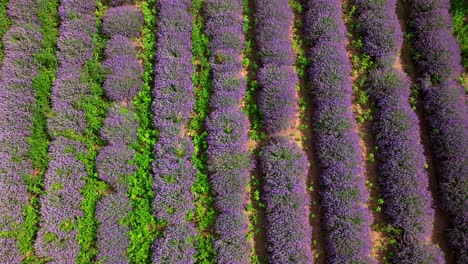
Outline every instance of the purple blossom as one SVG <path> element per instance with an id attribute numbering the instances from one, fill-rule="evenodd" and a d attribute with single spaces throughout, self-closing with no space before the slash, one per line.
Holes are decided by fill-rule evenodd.
<path id="1" fill-rule="evenodd" d="M 139 36 L 141 29 L 143 25 L 143 17 L 139 9 L 133 6 L 122 6 L 118 7 L 112 7 L 108 9 L 104 17 L 103 22 L 103 29 L 106 34 L 110 36 L 119 35 L 125 36 L 129 38 L 134 38 Z"/>
<path id="2" fill-rule="evenodd" d="M 107 57 L 118 56 L 124 56 L 126 55 L 135 56 L 137 55 L 136 48 L 132 41 L 128 38 L 124 36 L 120 35 L 115 35 L 110 38 L 106 45 L 105 52 L 105 56 Z"/>
<path id="3" fill-rule="evenodd" d="M 423 106 L 424 115 L 430 130 L 431 144 L 431 149 L 435 157 L 439 175 L 439 182 L 441 207 L 450 215 L 451 225 L 447 231 L 450 244 L 457 256 L 457 263 L 468 263 L 468 204 L 466 200 L 468 193 L 467 181 L 468 169 L 468 125 L 466 101 L 466 95 L 463 87 L 459 84 L 457 79 L 462 71 L 460 49 L 452 33 L 452 22 L 448 11 L 450 7 L 450 0 L 409 0 L 410 29 L 414 36 L 412 40 L 416 54 L 414 58 L 417 66 L 420 87 L 422 88 Z"/>
<path id="4" fill-rule="evenodd" d="M 41 48 L 42 35 L 40 31 L 40 25 L 36 16 L 37 6 L 33 1 L 10 1 L 7 6 L 12 25 L 5 34 L 3 38 L 5 56 L 1 67 L 0 76 L 0 163 L 0 263 L 20 263 L 24 257 L 19 248 L 19 233 L 24 223 L 24 207 L 29 204 L 29 194 L 24 178 L 33 174 L 33 166 L 29 153 L 31 148 L 28 139 L 32 129 L 31 119 L 35 102 L 35 91 L 33 87 L 33 78 L 37 76 L 37 66 L 34 61 L 34 56 Z"/>
<path id="5" fill-rule="evenodd" d="M 304 264 L 313 262 L 313 259 L 310 246 L 311 240 L 311 230 L 308 219 L 309 217 L 310 198 L 306 189 L 307 183 L 307 160 L 304 153 L 297 145 L 284 137 L 273 137 L 262 149 L 262 153 L 260 157 L 260 162 L 263 178 L 263 199 L 266 205 L 265 218 L 266 246 L 269 257 L 269 263 L 299 263 Z"/>
<path id="6" fill-rule="evenodd" d="M 89 95 L 89 88 L 81 82 L 81 74 L 86 62 L 91 59 L 93 50 L 92 40 L 93 34 L 97 31 L 93 14 L 96 2 L 86 0 L 82 1 L 62 0 L 59 12 L 61 19 L 59 33 L 57 57 L 60 63 L 52 89 L 51 99 L 52 103 L 52 111 L 48 120 L 48 128 L 53 138 L 48 151 L 51 159 L 47 172 L 44 177 L 45 185 L 45 193 L 41 198 L 41 215 L 40 228 L 35 246 L 36 254 L 41 257 L 50 257 L 54 260 L 50 263 L 74 263 L 80 248 L 76 240 L 78 219 L 84 215 L 79 206 L 82 200 L 81 190 L 84 186 L 87 172 L 83 162 L 78 157 L 86 152 L 87 148 L 75 138 L 84 135 L 87 125 L 84 111 L 80 106 L 81 101 Z"/>
<path id="7" fill-rule="evenodd" d="M 153 213 L 157 219 L 164 222 L 165 226 L 160 237 L 155 240 L 152 247 L 154 263 L 177 263 L 184 264 L 195 263 L 195 242 L 196 230 L 194 224 L 190 222 L 189 217 L 194 209 L 193 198 L 191 188 L 196 179 L 196 171 L 191 161 L 193 153 L 193 143 L 189 137 L 185 136 L 184 131 L 194 104 L 193 86 L 191 80 L 193 70 L 191 63 L 192 57 L 191 50 L 192 46 L 191 42 L 192 20 L 189 0 L 162 0 L 157 3 L 158 14 L 157 49 L 155 71 L 155 87 L 153 91 L 154 99 L 152 107 L 154 115 L 154 124 L 159 134 L 159 139 L 155 147 L 155 160 L 153 164 L 154 178 L 153 186 L 154 194 L 154 204 Z"/>
<path id="8" fill-rule="evenodd" d="M 106 196 L 99 201 L 96 208 L 96 218 L 100 223 L 97 232 L 97 243 L 99 252 L 97 258 L 102 263 L 128 263 L 127 249 L 130 242 L 127 214 L 132 209 L 130 200 L 127 195 L 129 177 L 136 172 L 136 166 L 132 164 L 135 154 L 132 145 L 136 142 L 138 125 L 135 119 L 135 114 L 132 102 L 143 84 L 142 80 L 143 68 L 137 57 L 136 47 L 128 37 L 121 35 L 113 30 L 108 30 L 110 40 L 106 43 L 105 54 L 107 58 L 103 64 L 109 71 L 104 84 L 104 89 L 107 96 L 112 102 L 100 131 L 101 137 L 106 143 L 99 152 L 96 161 L 96 169 L 100 179 L 109 185 L 111 193 Z M 111 16 L 104 20 L 104 28 L 111 28 L 122 22 L 114 19 L 124 19 L 129 16 L 141 16 L 137 8 L 130 7 L 121 12 L 121 7 L 111 8 L 107 14 Z M 120 18 L 111 17 L 119 13 Z M 137 32 L 131 34 L 139 35 L 139 27 Z M 129 9 L 132 14 L 127 13 Z"/>
<path id="9" fill-rule="evenodd" d="M 376 62 L 386 61 L 388 63 L 379 63 L 371 72 L 366 83 L 366 87 L 371 98 L 376 104 L 378 111 L 375 116 L 374 131 L 378 148 L 377 156 L 379 172 L 379 189 L 384 201 L 383 210 L 388 222 L 400 232 L 395 235 L 396 242 L 392 247 L 395 256 L 391 259 L 392 263 L 443 263 L 443 253 L 433 244 L 426 242 L 431 235 L 434 213 L 431 194 L 428 189 L 429 185 L 427 173 L 424 168 L 425 160 L 423 153 L 423 147 L 420 142 L 420 131 L 417 118 L 409 105 L 410 85 L 408 78 L 399 70 L 392 68 L 402 43 L 401 32 L 395 12 L 396 0 L 390 0 L 381 2 L 370 3 L 365 1 L 356 1 L 358 32 L 364 35 L 364 50 L 369 53 Z M 378 30 L 379 25 L 390 25 L 388 30 Z"/>
<path id="10" fill-rule="evenodd" d="M 130 198 L 124 193 L 114 193 L 107 196 L 102 199 L 97 203 L 96 212 L 96 217 L 100 223 L 97 233 L 98 241 L 98 254 L 97 259 L 104 264 L 128 264 L 127 249 L 130 239 L 128 234 L 129 228 L 123 216 L 127 215 L 131 208 Z"/>
<path id="11" fill-rule="evenodd" d="M 210 0 L 205 3 L 204 11 L 206 15 L 206 33 L 210 39 L 209 48 L 211 54 L 210 58 L 213 80 L 212 94 L 210 100 L 210 113 L 206 124 L 208 148 L 207 153 L 208 172 L 212 188 L 212 192 L 215 197 L 215 207 L 217 214 L 215 222 L 214 248 L 217 263 L 248 263 L 250 258 L 250 246 L 246 238 L 248 230 L 248 220 L 245 212 L 247 204 L 247 191 L 246 186 L 249 180 L 251 163 L 247 142 L 248 120 L 240 108 L 240 102 L 246 91 L 246 83 L 241 74 L 242 69 L 241 54 L 244 48 L 245 40 L 243 34 L 242 1 L 238 0 L 222 1 Z"/>
<path id="12" fill-rule="evenodd" d="M 309 58 L 311 66 L 308 70 L 309 88 L 312 98 L 312 123 L 314 128 L 316 152 L 319 169 L 319 185 L 320 203 L 323 214 L 323 227 L 327 253 L 327 263 L 376 263 L 370 256 L 371 248 L 370 227 L 372 223 L 370 212 L 365 206 L 368 201 L 369 195 L 366 189 L 362 165 L 363 163 L 357 130 L 351 107 L 352 90 L 351 85 L 351 68 L 345 47 L 346 30 L 341 15 L 341 1 L 311 1 L 305 14 L 305 37 L 310 47 Z"/>
<path id="13" fill-rule="evenodd" d="M 143 72 L 143 68 L 142 66 L 136 57 L 129 55 L 124 55 L 122 56 L 113 56 L 104 61 L 103 66 L 107 68 L 110 72 L 104 83 L 104 89 L 108 98 L 117 101 L 131 101 L 138 92 L 142 84 L 141 76 Z"/>
<path id="14" fill-rule="evenodd" d="M 74 263 L 79 250 L 78 242 L 75 239 L 77 232 L 77 220 L 84 215 L 80 209 L 80 203 L 82 200 L 81 190 L 84 186 L 84 180 L 87 176 L 86 170 L 84 164 L 76 158 L 77 156 L 86 152 L 85 146 L 81 143 L 62 137 L 57 137 L 52 143 L 49 149 L 51 159 L 48 170 L 45 176 L 45 187 L 46 193 L 41 196 L 41 214 L 40 229 L 37 236 L 35 247 L 37 256 L 50 257 L 54 259 L 53 263 Z"/>

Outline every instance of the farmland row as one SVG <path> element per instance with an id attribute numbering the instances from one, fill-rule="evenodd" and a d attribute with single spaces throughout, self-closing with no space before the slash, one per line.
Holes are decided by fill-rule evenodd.
<path id="1" fill-rule="evenodd" d="M 33 250 L 34 237 L 37 231 L 38 209 L 38 200 L 36 195 L 40 193 L 44 166 L 48 166 L 38 147 L 30 143 L 30 139 L 38 140 L 37 131 L 41 129 L 38 124 L 40 116 L 35 115 L 40 103 L 39 98 L 50 89 L 50 83 L 40 81 L 50 76 L 43 72 L 47 69 L 54 72 L 54 56 L 50 57 L 50 65 L 40 66 L 45 58 L 35 61 L 34 57 L 40 54 L 48 55 L 43 51 L 50 44 L 43 35 L 44 30 L 50 25 L 43 20 L 45 10 L 41 9 L 36 3 L 29 1 L 8 2 L 8 16 L 11 23 L 11 28 L 5 28 L 3 39 L 4 56 L 1 71 L 0 91 L 2 99 L 0 106 L 0 114 L 3 120 L 0 129 L 0 140 L 1 170 L 0 185 L 2 192 L 0 200 L 0 225 L 1 229 L 0 242 L 0 261 L 5 263 L 12 262 L 20 262 L 23 258 L 23 254 L 31 254 Z M 48 144 L 47 136 L 43 136 L 44 144 Z M 3 2 L 5 9 L 7 3 Z M 39 164 L 38 160 L 45 162 Z"/>
<path id="2" fill-rule="evenodd" d="M 260 113 L 262 129 L 266 132 L 267 137 L 262 145 L 259 163 L 263 184 L 262 199 L 265 204 L 265 219 L 266 249 L 269 263 L 309 263 L 313 261 L 310 244 L 312 232 L 309 222 L 310 200 L 307 190 L 307 182 L 308 162 L 305 154 L 294 139 L 294 128 L 296 124 L 298 105 L 298 96 L 295 89 L 298 82 L 297 74 L 294 70 L 295 58 L 290 37 L 293 25 L 293 12 L 287 0 L 265 1 L 261 0 L 256 2 L 255 17 L 257 21 L 256 45 L 259 59 L 259 68 L 257 77 L 258 85 L 257 101 Z"/>
<path id="3" fill-rule="evenodd" d="M 193 203 L 194 197 L 190 190 L 196 179 L 196 172 L 191 161 L 193 150 L 193 143 L 184 131 L 194 104 L 193 86 L 191 81 L 192 73 L 192 58 L 191 47 L 192 17 L 189 11 L 191 2 L 186 0 L 174 1 L 158 1 L 156 7 L 158 11 L 157 33 L 157 48 L 155 68 L 155 83 L 153 93 L 154 100 L 152 107 L 154 115 L 154 125 L 158 133 L 158 141 L 155 147 L 155 160 L 153 164 L 154 176 L 153 186 L 154 190 L 154 196 L 153 209 L 155 217 L 161 222 L 161 235 L 156 238 L 152 248 L 154 263 L 193 263 L 195 259 L 195 242 L 196 230 L 194 225 L 191 221 L 194 207 Z"/>
<path id="4" fill-rule="evenodd" d="M 206 122 L 207 138 L 207 170 L 210 179 L 216 214 L 214 228 L 213 245 L 217 263 L 244 263 L 249 262 L 250 254 L 250 247 L 246 237 L 248 226 L 246 211 L 247 201 L 247 184 L 250 174 L 250 156 L 248 150 L 248 121 L 240 106 L 241 100 L 244 96 L 246 91 L 246 85 L 242 69 L 243 69 L 241 55 L 244 49 L 245 41 L 243 33 L 242 8 L 242 0 L 217 1 L 211 0 L 205 2 L 204 14 L 206 18 L 206 27 L 205 31 L 210 41 L 208 45 L 210 53 L 210 64 L 212 71 L 212 91 L 210 103 L 210 112 Z"/>
<path id="5" fill-rule="evenodd" d="M 462 72 L 460 50 L 458 43 L 451 32 L 453 24 L 449 11 L 450 2 L 446 0 L 426 1 L 409 1 L 409 19 L 408 23 L 411 34 L 411 42 L 414 50 L 413 57 L 417 67 L 418 85 L 422 92 L 423 113 L 430 131 L 430 144 L 436 163 L 439 180 L 440 203 L 450 217 L 451 223 L 450 229 L 445 231 L 448 236 L 448 240 L 457 257 L 457 263 L 463 263 L 468 261 L 468 254 L 466 249 L 468 224 L 466 216 L 467 205 L 466 200 L 467 195 L 468 151 L 468 140 L 466 136 L 468 132 L 467 111 L 466 105 L 465 92 L 458 80 Z"/>
<path id="6" fill-rule="evenodd" d="M 432 198 L 428 188 L 428 174 L 425 168 L 425 159 L 422 145 L 419 138 L 420 133 L 418 120 L 409 103 L 410 89 L 410 83 L 407 76 L 399 69 L 394 66 L 396 62 L 402 43 L 402 34 L 395 11 L 396 7 L 396 1 L 384 1 L 380 3 L 370 3 L 363 1 L 354 1 L 355 10 L 356 32 L 362 39 L 363 45 L 362 49 L 371 59 L 373 63 L 369 70 L 369 74 L 366 83 L 367 92 L 375 107 L 373 130 L 378 150 L 376 157 L 379 171 L 379 190 L 384 202 L 383 207 L 383 212 L 392 228 L 391 237 L 396 240 L 390 249 L 392 253 L 391 258 L 392 263 L 405 263 L 414 261 L 418 263 L 429 260 L 433 263 L 441 263 L 444 255 L 430 242 L 434 212 L 432 208 Z M 378 30 L 385 26 L 386 30 Z"/>
<path id="7" fill-rule="evenodd" d="M 139 91 L 142 84 L 143 67 L 138 60 L 136 48 L 132 40 L 139 36 L 143 22 L 143 17 L 139 10 L 132 6 L 120 6 L 113 1 L 103 20 L 103 31 L 109 39 L 105 48 L 105 58 L 103 65 L 108 73 L 103 86 L 106 97 L 110 100 L 111 104 L 100 132 L 101 139 L 105 141 L 105 145 L 101 148 L 96 161 L 96 170 L 100 179 L 109 185 L 106 195 L 96 204 L 96 217 L 99 223 L 97 234 L 97 247 L 98 251 L 97 260 L 101 263 L 128 263 L 127 250 L 130 240 L 128 234 L 129 228 L 127 215 L 131 208 L 131 203 L 128 195 L 128 182 L 129 176 L 135 173 L 135 165 L 130 163 L 136 154 L 131 146 L 136 141 L 137 125 L 134 116 L 133 100 Z"/>
<path id="8" fill-rule="evenodd" d="M 325 233 L 327 253 L 327 257 L 331 263 L 342 263 L 348 261 L 359 263 L 371 263 L 375 261 L 370 256 L 371 250 L 370 227 L 372 220 L 369 211 L 366 207 L 369 195 L 365 185 L 365 179 L 363 173 L 363 163 L 355 121 L 351 107 L 352 90 L 351 85 L 351 68 L 346 51 L 346 31 L 341 14 L 341 1 L 311 1 L 307 7 L 305 18 L 304 36 L 306 43 L 310 48 L 308 53 L 309 67 L 307 74 L 309 78 L 313 113 L 311 124 L 315 135 L 316 154 L 319 165 L 319 184 L 320 202 L 323 209 L 323 229 Z"/>
<path id="9" fill-rule="evenodd" d="M 458 79 L 462 72 L 460 50 L 453 35 L 448 0 L 408 1 L 408 37 L 418 78 L 409 80 L 399 59 L 404 37 L 396 13 L 397 0 L 376 1 L 202 0 L 84 0 L 20 0 L 0 2 L 0 25 L 5 31 L 0 86 L 0 160 L 0 263 L 380 263 L 448 263 L 434 236 L 434 203 L 441 203 L 452 221 L 446 235 L 459 263 L 467 262 L 466 245 L 466 118 L 465 93 Z M 421 140 L 426 121 L 440 189 L 431 193 L 425 153 Z M 410 102 L 413 81 L 421 88 L 424 119 L 420 122 Z M 359 93 L 358 101 L 365 111 L 354 113 L 353 93 Z M 376 142 L 366 142 L 358 137 L 373 137 Z M 348 40 L 353 48 L 346 50 Z M 385 218 L 379 219 L 380 208 Z"/>
<path id="10" fill-rule="evenodd" d="M 86 185 L 87 171 L 87 165 L 83 157 L 87 154 L 87 147 L 85 142 L 88 130 L 88 124 L 83 102 L 91 96 L 89 86 L 83 82 L 81 76 L 85 69 L 87 62 L 93 60 L 93 38 L 97 31 L 97 26 L 94 11 L 97 4 L 93 1 L 87 1 L 80 5 L 77 0 L 61 4 L 59 11 L 61 22 L 57 44 L 58 48 L 57 55 L 60 65 L 52 88 L 51 99 L 52 108 L 48 123 L 48 130 L 52 138 L 49 154 L 51 160 L 45 176 L 45 194 L 41 196 L 41 217 L 40 228 L 35 246 L 37 255 L 56 262 L 60 260 L 72 262 L 77 258 L 81 247 L 77 240 L 78 232 L 78 222 L 84 219 L 84 214 L 80 207 L 81 203 L 85 200 L 80 190 Z"/>

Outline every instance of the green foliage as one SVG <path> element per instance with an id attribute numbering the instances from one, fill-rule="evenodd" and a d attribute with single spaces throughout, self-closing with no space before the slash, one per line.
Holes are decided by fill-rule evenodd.
<path id="1" fill-rule="evenodd" d="M 454 25 L 453 32 L 455 36 L 458 40 L 462 51 L 463 59 L 463 65 L 466 71 L 468 69 L 468 25 L 466 17 L 468 13 L 468 6 L 464 0 L 451 0 L 451 11 L 453 19 Z"/>
<path id="2" fill-rule="evenodd" d="M 7 5 L 9 0 L 0 0 L 0 62 L 2 62 L 4 54 L 3 46 L 3 42 L 1 41 L 3 38 L 3 36 L 7 31 L 11 23 L 7 15 Z"/>
<path id="3" fill-rule="evenodd" d="M 81 191 L 83 198 L 80 207 L 83 212 L 83 217 L 79 218 L 77 226 L 78 232 L 76 238 L 80 246 L 80 250 L 77 256 L 77 263 L 91 263 L 97 254 L 96 237 L 98 224 L 95 215 L 96 205 L 101 196 L 108 188 L 106 184 L 98 179 L 98 175 L 96 171 L 95 164 L 99 149 L 103 143 L 99 137 L 99 130 L 102 126 L 109 104 L 103 99 L 104 91 L 102 86 L 106 76 L 101 64 L 104 48 L 107 40 L 102 31 L 102 19 L 107 7 L 102 2 L 98 0 L 95 13 L 96 19 L 97 32 L 93 37 L 94 50 L 93 51 L 93 57 L 85 66 L 81 75 L 80 81 L 88 87 L 91 95 L 78 102 L 78 107 L 84 111 L 87 122 L 87 128 L 82 141 L 85 145 L 87 149 L 86 153 L 80 154 L 77 158 L 83 162 L 87 172 L 87 176 L 84 187 Z"/>
<path id="4" fill-rule="evenodd" d="M 151 246 L 155 238 L 160 231 L 164 229 L 165 225 L 162 221 L 156 221 L 152 213 L 153 190 L 152 167 L 152 163 L 154 159 L 153 149 L 156 142 L 156 131 L 153 125 L 153 114 L 151 108 L 152 96 L 151 92 L 153 85 L 153 66 L 156 44 L 156 40 L 154 32 L 156 32 L 156 15 L 155 0 L 148 0 L 146 1 L 137 1 L 137 5 L 141 8 L 144 18 L 145 24 L 142 30 L 142 39 L 143 49 L 140 57 L 143 62 L 144 72 L 142 77 L 143 83 L 141 90 L 133 102 L 136 108 L 135 118 L 139 126 L 137 132 L 137 141 L 134 147 L 136 152 L 134 160 L 137 170 L 129 179 L 129 189 L 128 193 L 131 200 L 133 210 L 129 213 L 130 237 L 130 244 L 128 250 L 129 259 L 131 263 L 151 263 Z"/>
<path id="5" fill-rule="evenodd" d="M 193 20 L 192 41 L 193 64 L 195 69 L 192 79 L 195 90 L 196 99 L 194 115 L 191 119 L 188 128 L 193 135 L 194 149 L 194 153 L 192 157 L 192 161 L 197 170 L 197 177 L 196 181 L 192 187 L 195 199 L 195 212 L 194 219 L 197 224 L 199 234 L 197 238 L 198 246 L 197 262 L 202 263 L 215 263 L 213 244 L 212 246 L 212 233 L 208 231 L 214 226 L 216 214 L 213 206 L 214 201 L 211 192 L 211 185 L 207 171 L 207 133 L 204 126 L 209 110 L 209 103 L 212 87 L 212 83 L 210 78 L 211 72 L 211 67 L 209 61 L 209 52 L 208 48 L 209 40 L 204 32 L 203 4 L 203 0 L 193 0 L 192 5 Z"/>

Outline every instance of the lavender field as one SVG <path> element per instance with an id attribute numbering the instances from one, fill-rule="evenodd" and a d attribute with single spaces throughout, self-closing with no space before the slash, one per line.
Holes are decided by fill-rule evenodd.
<path id="1" fill-rule="evenodd" d="M 468 264 L 468 6 L 461 0 L 0 0 L 0 264 L 152 264 L 310 264 Z"/>

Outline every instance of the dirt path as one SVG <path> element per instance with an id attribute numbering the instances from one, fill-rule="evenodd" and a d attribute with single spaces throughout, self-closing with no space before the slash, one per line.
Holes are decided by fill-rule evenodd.
<path id="1" fill-rule="evenodd" d="M 299 76 L 299 91 L 297 94 L 297 100 L 304 102 L 306 106 L 302 106 L 299 104 L 299 110 L 296 117 L 296 124 L 295 128 L 291 130 L 290 135 L 299 145 L 303 149 L 307 156 L 310 166 L 308 170 L 308 189 L 311 196 L 311 205 L 309 209 L 310 215 L 309 222 L 312 227 L 312 236 L 311 247 L 315 260 L 314 264 L 325 264 L 326 262 L 325 239 L 324 232 L 321 227 L 322 218 L 322 214 L 319 202 L 318 184 L 319 178 L 319 173 L 318 164 L 315 158 L 315 148 L 313 140 L 314 136 L 311 122 L 313 110 L 310 106 L 311 100 L 310 96 L 306 89 L 306 79 Z M 291 36 L 291 39 L 295 45 L 293 45 L 296 56 L 299 54 L 306 54 L 307 48 L 303 45 L 299 45 L 299 42 L 295 39 L 301 39 L 301 30 L 295 27 Z M 300 24 L 304 24 L 304 18 L 302 14 L 293 9 L 295 25 Z"/>
<path id="2" fill-rule="evenodd" d="M 381 212 L 381 205 L 379 204 L 378 173 L 377 163 L 374 158 L 375 154 L 375 139 L 372 130 L 372 121 L 367 119 L 362 122 L 357 121 L 357 132 L 359 135 L 359 142 L 361 149 L 361 154 L 363 162 L 364 174 L 366 180 L 366 184 L 370 194 L 370 198 L 366 206 L 371 212 L 373 219 L 371 234 L 372 244 L 372 251 L 371 256 L 379 263 L 385 263 L 385 258 L 388 253 L 389 236 L 381 229 L 386 225 L 383 214 Z M 356 117 L 362 115 L 367 111 L 371 110 L 369 103 L 363 104 L 359 102 L 360 93 L 366 89 L 363 87 L 357 87 L 357 89 L 353 89 L 352 102 L 352 110 Z M 347 40 L 347 52 L 351 62 L 353 57 L 360 54 L 360 51 L 352 45 L 353 37 Z M 353 71 L 351 78 L 353 84 L 357 85 L 359 79 L 368 74 L 365 72 Z M 350 6 L 348 0 L 343 0 L 342 2 L 344 9 L 344 18 L 349 17 Z M 354 34 L 351 25 L 351 21 L 345 20 L 347 32 Z"/>
<path id="3" fill-rule="evenodd" d="M 446 263 L 454 263 L 455 259 L 454 252 L 450 249 L 445 232 L 449 226 L 449 217 L 440 207 L 439 202 L 439 185 L 437 168 L 434 157 L 430 150 L 430 144 L 429 131 L 423 115 L 423 108 L 421 95 L 416 95 L 416 112 L 419 122 L 421 143 L 423 144 L 429 178 L 429 186 L 433 199 L 435 212 L 432 235 L 429 239 L 431 242 L 437 244 L 445 254 L 445 259 Z M 405 38 L 402 48 L 400 58 L 398 58 L 395 68 L 403 70 L 409 77 L 412 84 L 417 84 L 417 79 L 414 62 L 411 57 L 409 44 Z M 407 33 L 407 28 L 408 14 L 405 10 L 408 8 L 402 1 L 398 1 L 397 9 L 397 13 L 402 31 Z"/>

